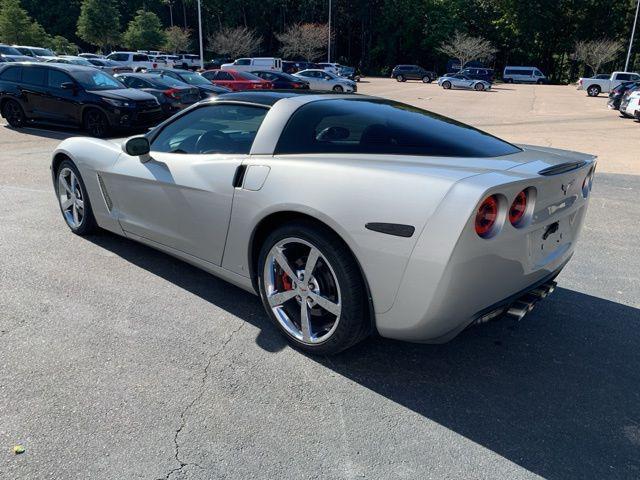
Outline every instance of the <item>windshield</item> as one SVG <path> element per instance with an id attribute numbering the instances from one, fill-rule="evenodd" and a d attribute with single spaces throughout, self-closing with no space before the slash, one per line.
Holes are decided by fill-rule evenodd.
<path id="1" fill-rule="evenodd" d="M 50 56 L 52 57 L 56 55 L 51 51 L 51 50 L 43 48 L 31 48 L 31 51 L 36 54 L 34 55 L 41 56 Z"/>
<path id="2" fill-rule="evenodd" d="M 237 72 L 237 76 L 242 79 L 247 80 L 257 80 L 261 81 L 263 80 L 259 77 L 253 74 L 246 72 Z"/>
<path id="3" fill-rule="evenodd" d="M 123 89 L 127 88 L 126 86 L 112 76 L 106 74 L 99 70 L 91 71 L 87 70 L 73 72 L 76 80 L 81 86 L 87 90 L 102 90 Z"/>
<path id="4" fill-rule="evenodd" d="M 153 79 L 165 85 L 173 87 L 186 87 L 185 83 L 172 77 L 162 75 L 162 76 L 158 75 Z"/>
<path id="5" fill-rule="evenodd" d="M 16 55 L 20 56 L 22 55 L 20 51 L 19 51 L 15 48 L 7 46 L 0 46 L 0 53 L 6 55 Z"/>
<path id="6" fill-rule="evenodd" d="M 181 73 L 180 76 L 187 83 L 194 85 L 211 85 L 211 82 L 207 80 L 199 74 L 195 73 L 187 72 L 189 73 Z"/>
<path id="7" fill-rule="evenodd" d="M 68 61 L 73 64 L 87 66 L 93 66 L 93 64 L 87 60 L 83 58 L 74 58 L 62 57 L 63 59 Z"/>

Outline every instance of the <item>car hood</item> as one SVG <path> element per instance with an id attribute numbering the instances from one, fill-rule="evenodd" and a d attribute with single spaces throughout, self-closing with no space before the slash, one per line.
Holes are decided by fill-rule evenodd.
<path id="1" fill-rule="evenodd" d="M 119 100 L 136 100 L 141 101 L 155 99 L 155 96 L 143 91 L 130 88 L 125 89 L 103 90 L 88 90 L 92 93 L 102 97 L 114 99 Z"/>

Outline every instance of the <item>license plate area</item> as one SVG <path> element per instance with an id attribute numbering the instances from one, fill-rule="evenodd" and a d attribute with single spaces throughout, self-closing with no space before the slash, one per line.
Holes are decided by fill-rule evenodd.
<path id="1" fill-rule="evenodd" d="M 529 243 L 529 249 L 530 265 L 532 269 L 538 269 L 552 264 L 562 259 L 564 254 L 570 247 L 573 241 L 572 234 L 571 217 L 565 217 L 558 220 L 546 224 L 542 227 L 531 232 L 528 237 Z"/>

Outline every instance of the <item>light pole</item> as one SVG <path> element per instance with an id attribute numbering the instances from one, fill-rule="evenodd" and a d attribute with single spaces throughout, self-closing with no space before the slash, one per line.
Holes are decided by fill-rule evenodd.
<path id="1" fill-rule="evenodd" d="M 200 68 L 204 70 L 204 60 L 203 41 L 202 30 L 201 7 L 201 0 L 198 0 L 198 18 L 199 36 L 200 58 Z"/>
<path id="2" fill-rule="evenodd" d="M 638 16 L 640 9 L 640 0 L 638 0 L 637 6 L 636 9 L 635 17 L 632 30 L 630 42 L 624 70 L 625 72 L 629 70 L 628 69 L 634 38 L 636 26 L 638 20 Z"/>
<path id="3" fill-rule="evenodd" d="M 332 2 L 333 1 L 329 0 L 329 9 L 328 30 L 328 44 L 327 59 L 327 63 L 331 63 L 331 18 Z"/>

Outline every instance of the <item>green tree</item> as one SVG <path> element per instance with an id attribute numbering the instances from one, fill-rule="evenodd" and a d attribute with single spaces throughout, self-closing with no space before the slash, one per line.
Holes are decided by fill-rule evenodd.
<path id="1" fill-rule="evenodd" d="M 173 26 L 165 30 L 166 43 L 164 48 L 168 51 L 174 53 L 187 51 L 191 43 L 190 36 L 190 30 L 175 26 Z"/>
<path id="2" fill-rule="evenodd" d="M 0 4 L 0 41 L 11 44 L 26 44 L 30 38 L 33 31 L 32 21 L 27 12 L 23 9 L 19 0 L 2 0 Z"/>
<path id="3" fill-rule="evenodd" d="M 70 42 L 69 40 L 62 36 L 56 35 L 51 40 L 48 46 L 58 54 L 73 55 L 77 55 L 79 51 L 79 47 L 74 43 Z"/>
<path id="4" fill-rule="evenodd" d="M 52 38 L 38 22 L 32 22 L 29 28 L 28 33 L 28 38 L 25 43 L 29 45 L 38 46 L 47 46 L 51 44 Z"/>
<path id="5" fill-rule="evenodd" d="M 82 4 L 77 24 L 77 33 L 80 38 L 88 43 L 100 47 L 103 51 L 108 51 L 109 47 L 117 45 L 120 39 L 120 16 L 116 0 L 84 0 Z"/>
<path id="6" fill-rule="evenodd" d="M 166 41 L 161 22 L 158 16 L 154 13 L 143 10 L 138 10 L 136 15 L 133 20 L 129 22 L 127 29 L 124 34 L 123 39 L 125 46 L 133 50 L 144 49 L 157 49 L 163 47 Z"/>

